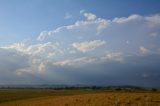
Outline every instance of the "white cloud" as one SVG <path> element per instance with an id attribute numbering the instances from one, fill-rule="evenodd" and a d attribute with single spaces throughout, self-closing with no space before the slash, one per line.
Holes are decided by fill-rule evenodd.
<path id="1" fill-rule="evenodd" d="M 44 72 L 46 67 L 46 65 L 42 62 L 41 62 L 38 68 L 40 72 Z"/>
<path id="2" fill-rule="evenodd" d="M 128 17 L 115 18 L 111 21 L 114 22 L 122 24 L 120 23 L 126 23 L 130 21 L 139 20 L 141 20 L 143 17 L 139 15 L 135 14 L 133 15 L 132 15 Z"/>
<path id="3" fill-rule="evenodd" d="M 99 20 L 99 25 L 97 27 L 97 34 L 100 34 L 103 30 L 104 29 L 108 26 L 106 25 L 109 25 L 110 22 L 104 19 L 100 19 L 99 17 L 98 22 Z"/>
<path id="4" fill-rule="evenodd" d="M 54 54 L 62 52 L 60 49 L 59 50 L 56 43 L 46 42 L 48 43 L 42 43 L 42 44 L 40 43 L 32 45 L 27 45 L 24 43 L 16 43 L 11 45 L 0 47 L 0 48 L 9 49 L 15 50 L 24 54 L 30 55 L 34 56 L 41 55 L 44 57 L 45 56 L 51 56 L 51 54 Z"/>
<path id="5" fill-rule="evenodd" d="M 26 56 L 28 60 L 28 66 L 24 68 L 21 68 L 17 69 L 16 73 L 20 75 L 27 72 L 28 73 L 34 73 L 39 72 L 37 73 L 41 72 L 40 73 L 45 71 L 45 68 L 48 61 L 52 61 L 53 59 L 56 55 L 61 55 L 62 53 L 62 49 L 61 51 L 58 47 L 59 44 L 56 42 L 57 43 L 46 42 L 48 43 L 38 44 L 31 45 L 27 45 L 24 43 L 16 43 L 11 45 L 0 47 L 0 49 L 6 50 L 8 51 L 12 51 L 18 54 L 20 55 L 18 56 Z M 16 64 L 19 63 L 18 61 Z M 23 61 L 22 62 L 23 64 Z"/>
<path id="6" fill-rule="evenodd" d="M 77 21 L 73 24 L 59 27 L 53 30 L 41 32 L 37 39 L 37 40 L 42 41 L 45 43 L 41 43 L 37 42 L 34 44 L 16 43 L 8 46 L 4 46 L 0 48 L 16 50 L 15 51 L 19 52 L 22 55 L 28 55 L 28 56 L 33 59 L 30 60 L 32 64 L 36 65 L 38 68 L 40 65 L 42 60 L 46 62 L 50 61 L 54 62 L 54 57 L 55 57 L 57 61 L 59 57 L 56 55 L 61 55 L 61 59 L 67 58 L 65 56 L 68 56 L 73 55 L 76 57 L 78 53 L 77 51 L 80 51 L 84 53 L 90 51 L 95 50 L 96 53 L 96 48 L 106 44 L 106 40 L 111 44 L 106 47 L 107 46 L 103 46 L 104 50 L 98 49 L 102 52 L 107 51 L 107 47 L 112 51 L 112 49 L 116 50 L 117 49 L 123 49 L 127 51 L 128 50 L 124 49 L 128 47 L 124 47 L 118 42 L 122 42 L 121 36 L 123 36 L 123 43 L 124 41 L 128 44 L 131 44 L 127 46 L 132 46 L 134 45 L 130 42 L 136 42 L 140 44 L 141 44 L 141 41 L 133 41 L 142 36 L 144 41 L 146 39 L 143 35 L 147 34 L 151 32 L 157 32 L 155 33 L 151 33 L 150 37 L 151 36 L 155 36 L 154 37 L 160 32 L 157 30 L 151 28 L 153 27 L 147 27 L 150 26 L 155 26 L 160 25 L 159 18 L 160 17 L 158 14 L 150 16 L 143 16 L 135 14 L 131 15 L 127 17 L 118 17 L 110 20 L 97 17 L 95 14 L 87 12 L 83 10 L 83 11 L 79 12 L 85 17 L 85 20 L 79 20 Z M 101 56 L 101 60 L 110 59 L 118 61 L 122 61 L 123 59 L 120 53 L 109 53 L 104 56 Z M 135 48 L 139 47 L 139 50 L 141 54 L 146 54 L 150 53 L 150 50 L 142 46 L 140 48 L 139 45 L 134 44 Z M 131 31 L 134 30 L 133 34 L 134 36 L 131 40 L 130 37 L 126 37 L 132 33 L 128 32 Z M 142 31 L 137 29 L 137 25 L 144 25 L 142 29 Z M 76 62 L 81 60 L 85 60 L 82 55 L 79 60 L 76 60 Z M 66 48 L 70 47 L 71 44 L 73 48 L 69 50 L 65 49 Z M 63 62 L 65 63 L 73 61 L 69 59 Z M 136 26 L 132 25 L 134 22 L 138 22 Z M 121 28 L 122 25 L 125 30 L 122 29 L 118 29 Z M 70 13 L 66 13 L 67 18 L 69 14 Z M 95 40 L 97 39 L 104 39 L 102 40 Z M 124 24 L 128 22 L 128 25 Z M 131 27 L 133 29 L 128 29 Z M 62 55 L 60 54 L 64 54 L 64 57 Z M 124 34 L 128 34 L 128 35 L 124 35 Z M 53 38 L 49 38 L 52 37 L 53 35 Z M 114 38 L 111 37 L 113 36 Z"/>
<path id="7" fill-rule="evenodd" d="M 44 31 L 40 33 L 37 39 L 38 41 L 42 41 L 48 36 L 48 32 L 46 31 Z"/>
<path id="8" fill-rule="evenodd" d="M 73 16 L 71 14 L 67 12 L 64 17 L 66 19 L 71 19 Z"/>
<path id="9" fill-rule="evenodd" d="M 104 55 L 106 56 L 101 57 L 102 60 L 112 60 L 122 62 L 124 59 L 123 53 L 119 52 L 108 52 Z"/>
<path id="10" fill-rule="evenodd" d="M 42 41 L 41 43 L 36 41 L 30 44 L 23 42 L 0 47 L 0 72 L 4 74 L 8 75 L 8 77 L 13 76 L 18 74 L 21 77 L 28 73 L 32 75 L 46 75 L 45 78 L 50 80 L 51 79 L 59 79 L 64 78 L 68 79 L 67 75 L 65 75 L 69 73 L 62 73 L 67 70 L 66 68 L 73 70 L 74 66 L 78 70 L 83 71 L 81 72 L 85 74 L 82 69 L 91 71 L 91 68 L 98 72 L 101 71 L 105 71 L 107 66 L 108 70 L 114 71 L 115 67 L 119 71 L 119 67 L 113 66 L 116 64 L 121 65 L 126 68 L 125 63 L 130 66 L 133 58 L 134 62 L 139 62 L 140 56 L 146 55 L 143 59 L 148 56 L 147 54 L 151 53 L 156 56 L 158 61 L 158 55 L 160 54 L 159 43 L 159 38 L 160 28 L 159 15 L 146 16 L 136 15 L 131 15 L 127 17 L 119 17 L 112 19 L 103 19 L 99 17 L 94 14 L 83 11 L 81 11 L 81 15 L 85 16 L 85 20 L 78 20 L 73 24 L 65 26 L 61 26 L 53 30 L 41 32 L 37 40 Z M 147 64 L 148 68 L 154 66 L 144 62 L 143 64 Z M 108 64 L 104 69 L 100 66 Z M 104 51 L 118 51 L 116 52 L 106 52 Z M 1 76 L 5 76 L 0 74 L 0 82 L 2 78 Z M 87 66 L 89 65 L 93 66 L 93 68 Z M 156 39 L 150 38 L 152 37 L 156 37 Z M 137 60 L 137 52 L 139 56 Z M 83 66 L 78 68 L 75 66 Z M 106 40 L 108 45 L 106 47 Z M 124 61 L 124 64 L 122 64 L 120 63 Z M 158 64 L 155 60 L 154 63 Z M 131 58 L 127 58 L 129 55 Z M 64 67 L 68 65 L 70 67 Z M 143 46 L 138 47 L 142 44 Z"/>
<path id="11" fill-rule="evenodd" d="M 74 59 L 70 59 L 59 61 L 52 63 L 55 65 L 62 65 L 60 66 L 68 65 L 72 66 L 72 65 L 76 66 L 74 65 L 81 65 L 92 64 L 104 62 L 111 61 L 115 61 L 122 62 L 124 59 L 124 57 L 122 53 L 118 52 L 107 52 L 105 55 L 93 57 L 82 57 Z"/>
<path id="12" fill-rule="evenodd" d="M 48 38 L 49 37 L 53 36 L 59 33 L 63 33 L 75 32 L 78 30 L 82 32 L 89 31 L 85 33 L 87 33 L 92 30 L 92 33 L 95 34 L 99 34 L 105 30 L 106 28 L 107 30 L 107 26 L 114 25 L 115 27 L 117 26 L 113 23 L 123 24 L 132 22 L 136 22 L 140 24 L 138 25 L 148 24 L 145 26 L 152 26 L 150 27 L 159 26 L 160 24 L 160 19 L 158 14 L 150 16 L 143 16 L 136 14 L 131 15 L 127 17 L 117 17 L 113 19 L 107 20 L 109 19 L 103 19 L 96 16 L 95 14 L 83 11 L 83 12 L 80 13 L 87 19 L 83 20 L 79 20 L 75 22 L 76 23 L 70 25 L 64 26 L 59 27 L 54 30 L 46 31 L 41 32 L 37 39 L 37 40 L 42 41 Z M 61 36 L 64 34 L 60 34 Z M 69 36 L 68 34 L 67 36 Z"/>
<path id="13" fill-rule="evenodd" d="M 139 47 L 140 52 L 142 55 L 146 55 L 146 54 L 150 53 L 150 50 L 142 46 Z"/>
<path id="14" fill-rule="evenodd" d="M 106 41 L 97 40 L 93 40 L 91 41 L 77 42 L 73 43 L 72 46 L 77 49 L 77 50 L 85 53 L 86 52 L 93 50 L 98 47 L 102 46 L 102 45 L 106 44 Z"/>
<path id="15" fill-rule="evenodd" d="M 155 15 L 144 17 L 147 22 L 149 26 L 153 27 L 158 26 L 160 26 L 160 15 L 158 14 Z"/>
<path id="16" fill-rule="evenodd" d="M 95 14 L 83 12 L 82 14 L 86 17 L 86 20 L 82 21 L 77 21 L 73 24 L 65 26 L 63 26 L 59 27 L 54 30 L 46 31 L 41 32 L 39 36 L 37 38 L 38 41 L 42 41 L 51 36 L 56 35 L 56 34 L 64 31 L 69 31 L 67 32 L 71 31 L 74 31 L 76 29 L 82 30 L 86 28 L 87 29 L 89 28 L 94 30 L 95 33 L 95 30 L 97 34 L 100 34 L 103 29 L 105 29 L 109 23 L 111 21 L 109 20 L 98 18 L 97 17 Z"/>
<path id="17" fill-rule="evenodd" d="M 23 71 L 27 71 L 28 70 L 33 71 L 37 70 L 41 71 L 46 69 L 46 65 L 51 62 L 51 63 L 55 63 L 57 60 L 56 64 L 66 65 L 66 64 L 70 65 L 75 63 L 80 64 L 90 64 L 99 61 L 113 60 L 116 61 L 123 61 L 123 54 L 119 53 L 113 53 L 109 52 L 102 56 L 98 57 L 94 57 L 95 55 L 99 55 L 98 53 L 103 52 L 107 50 L 110 51 L 115 50 L 119 51 L 122 50 L 127 53 L 132 51 L 129 49 L 125 49 L 128 47 L 130 48 L 135 47 L 136 49 L 133 48 L 134 53 L 135 52 L 139 51 L 139 53 L 145 55 L 151 52 L 150 50 L 142 46 L 140 48 L 139 45 L 143 45 L 147 47 L 151 47 L 149 41 L 151 41 L 144 37 L 150 32 L 150 36 L 155 37 L 159 34 L 159 28 L 160 22 L 158 14 L 150 16 L 143 16 L 135 14 L 131 15 L 127 17 L 118 17 L 110 20 L 101 18 L 92 13 L 87 12 L 83 10 L 81 13 L 85 18 L 85 20 L 78 20 L 73 24 L 65 26 L 61 26 L 53 30 L 47 31 L 42 31 L 36 40 L 42 41 L 44 42 L 36 42 L 33 44 L 20 43 L 16 43 L 11 45 L 0 47 L 1 48 L 19 53 L 19 55 L 23 56 L 27 55 L 30 63 L 28 67 L 26 68 L 19 69 L 19 73 Z M 66 18 L 71 18 L 71 15 L 68 13 L 66 13 Z M 104 48 L 99 50 L 97 53 L 96 49 L 97 48 L 102 46 Z M 78 57 L 74 59 L 66 59 L 66 57 Z M 129 44 L 125 48 L 122 42 Z M 110 42 L 108 46 L 104 46 L 106 42 Z M 80 57 L 78 51 L 85 53 L 86 54 L 80 54 Z M 139 28 L 137 28 L 137 25 L 142 26 Z M 148 42 L 146 45 L 143 41 Z M 71 44 L 73 48 L 65 49 L 71 47 Z M 93 51 L 91 55 L 89 51 Z M 86 52 L 89 52 L 89 57 Z M 100 38 L 102 40 L 96 40 Z M 134 45 L 133 42 L 137 42 Z M 65 61 L 58 61 L 63 60 Z"/>
<path id="18" fill-rule="evenodd" d="M 47 55 L 48 58 L 53 58 L 51 57 L 56 56 L 56 53 L 54 52 L 48 53 L 48 57 Z"/>
<path id="19" fill-rule="evenodd" d="M 95 14 L 89 13 L 85 13 L 83 14 L 87 19 L 88 21 L 92 21 L 96 20 L 97 16 Z"/>
<path id="20" fill-rule="evenodd" d="M 81 57 L 82 58 L 72 59 L 71 59 L 60 61 L 53 63 L 55 65 L 59 65 L 63 66 L 64 65 L 76 65 L 89 64 L 96 62 L 95 60 L 97 59 L 95 58 Z"/>

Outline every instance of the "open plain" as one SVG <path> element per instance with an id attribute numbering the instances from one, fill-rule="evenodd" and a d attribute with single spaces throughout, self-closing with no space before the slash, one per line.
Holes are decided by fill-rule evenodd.
<path id="1" fill-rule="evenodd" d="M 131 91 L 133 92 L 125 91 L 117 91 L 97 90 L 62 90 L 42 89 L 1 89 L 0 92 L 0 106 L 160 106 L 160 93 L 158 92 L 148 91 L 142 92 L 144 91 Z"/>

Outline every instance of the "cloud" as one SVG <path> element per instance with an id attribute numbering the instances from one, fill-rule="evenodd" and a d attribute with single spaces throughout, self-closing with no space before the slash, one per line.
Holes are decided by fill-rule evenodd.
<path id="1" fill-rule="evenodd" d="M 153 26 L 151 27 L 158 26 L 160 25 L 160 15 L 158 14 L 153 15 L 149 16 L 143 16 L 136 14 L 132 14 L 134 15 L 131 15 L 128 17 L 115 18 L 111 21 L 114 22 L 119 23 L 120 24 L 134 21 L 139 21 L 143 22 L 143 21 L 147 23 L 149 27 L 150 26 Z"/>
<path id="2" fill-rule="evenodd" d="M 0 47 L 3 50 L 8 51 L 12 51 L 17 54 L 19 55 L 17 56 L 24 56 L 26 57 L 28 62 L 28 66 L 24 67 L 23 67 L 16 69 L 15 70 L 18 75 L 22 75 L 24 73 L 28 73 L 32 74 L 37 73 L 43 73 L 45 70 L 46 72 L 45 68 L 49 61 L 53 60 L 54 57 L 59 55 L 63 54 L 63 51 L 58 48 L 58 43 L 54 43 L 49 42 L 45 43 L 40 44 L 42 43 L 35 44 L 29 45 L 28 45 L 24 43 L 17 43 L 6 46 L 4 46 Z M 19 63 L 21 61 L 15 61 L 15 64 Z M 7 56 L 4 56 L 4 58 L 7 58 Z M 17 59 L 15 58 L 14 58 L 15 60 Z M 23 64 L 23 59 L 22 62 Z M 9 65 L 8 67 L 10 67 Z"/>
<path id="3" fill-rule="evenodd" d="M 149 26 L 153 27 L 160 26 L 160 15 L 158 14 L 150 16 L 148 16 L 144 17 L 147 22 Z"/>
<path id="4" fill-rule="evenodd" d="M 67 12 L 64 17 L 64 19 L 71 19 L 73 16 L 69 13 Z"/>
<path id="5" fill-rule="evenodd" d="M 40 33 L 37 39 L 38 41 L 42 41 L 48 36 L 48 32 L 46 31 L 44 31 Z"/>
<path id="6" fill-rule="evenodd" d="M 89 64 L 93 63 L 91 64 L 95 63 L 96 59 L 96 58 L 80 57 L 82 58 L 72 59 L 71 59 L 60 61 L 53 63 L 55 65 L 62 65 L 60 66 L 67 65 L 80 65 Z"/>
<path id="7" fill-rule="evenodd" d="M 90 13 L 86 13 L 84 12 L 83 14 L 86 18 L 86 20 L 82 21 L 77 21 L 73 24 L 71 25 L 63 26 L 59 27 L 54 30 L 46 31 L 42 31 L 37 38 L 38 41 L 42 41 L 46 39 L 51 36 L 55 36 L 54 35 L 56 36 L 56 34 L 65 32 L 66 31 L 75 31 L 73 30 L 77 31 L 78 28 L 81 31 L 87 31 L 88 29 L 88 28 L 92 30 L 94 30 L 94 32 L 98 34 L 102 32 L 104 28 L 105 29 L 109 23 L 110 20 L 100 19 L 102 18 L 96 18 L 98 17 L 94 14 Z"/>
<path id="8" fill-rule="evenodd" d="M 151 53 L 150 52 L 150 50 L 142 46 L 140 46 L 139 49 L 141 54 L 144 55 Z"/>
<path id="9" fill-rule="evenodd" d="M 143 19 L 143 17 L 139 15 L 135 14 L 133 15 L 132 15 L 128 17 L 115 18 L 111 21 L 113 22 L 121 24 L 126 23 L 131 21 L 135 21 Z"/>
<path id="10" fill-rule="evenodd" d="M 130 83 L 142 85 L 145 81 L 150 84 L 157 85 L 159 81 L 158 76 L 154 77 L 151 74 L 149 78 L 142 78 L 143 73 L 153 73 L 159 75 L 160 51 L 159 46 L 160 44 L 158 35 L 160 32 L 159 14 L 156 14 L 143 16 L 139 14 L 132 14 L 127 17 L 116 17 L 112 19 L 107 19 L 99 17 L 95 14 L 84 11 L 81 11 L 81 14 L 84 18 L 84 20 L 77 20 L 75 23 L 64 26 L 57 27 L 56 29 L 43 31 L 40 34 L 32 43 L 23 42 L 11 44 L 10 45 L 0 46 L 0 72 L 4 74 L 0 76 L 0 82 L 15 82 L 20 83 L 21 80 L 24 83 L 28 81 L 31 83 L 32 81 L 38 83 L 70 83 L 75 84 L 78 82 L 84 84 L 99 84 L 99 81 L 105 85 L 109 83 L 112 84 L 117 82 L 117 84 L 130 84 Z"/>
<path id="11" fill-rule="evenodd" d="M 124 56 L 123 53 L 119 52 L 108 52 L 104 55 L 106 56 L 101 57 L 101 60 L 112 60 L 122 62 L 124 60 Z"/>
<path id="12" fill-rule="evenodd" d="M 75 66 L 79 65 L 82 66 L 80 65 L 93 64 L 100 63 L 110 61 L 115 61 L 120 62 L 124 60 L 124 57 L 122 53 L 116 52 L 107 52 L 107 53 L 101 56 L 91 57 L 83 57 L 74 59 L 70 59 L 54 62 L 56 63 L 52 63 L 55 65 L 59 65 L 61 66 L 68 65 Z"/>
<path id="13" fill-rule="evenodd" d="M 84 32 L 84 34 L 87 33 L 92 33 L 92 35 L 96 34 L 98 35 L 107 30 L 107 28 L 111 27 L 116 28 L 120 23 L 123 26 L 127 24 L 129 24 L 129 26 L 133 26 L 136 23 L 142 26 L 143 27 L 145 26 L 146 28 L 151 27 L 151 28 L 155 26 L 156 27 L 158 27 L 160 25 L 159 14 L 157 14 L 150 16 L 143 16 L 136 14 L 131 15 L 127 17 L 117 17 L 113 19 L 105 19 L 97 17 L 95 14 L 83 11 L 83 12 L 80 13 L 85 17 L 85 20 L 79 20 L 75 22 L 76 23 L 70 25 L 64 26 L 59 27 L 53 30 L 47 31 L 42 31 L 38 37 L 37 38 L 38 41 L 43 41 L 47 39 L 48 38 L 52 37 L 52 36 L 56 38 L 55 36 L 63 36 L 63 33 L 67 33 L 67 36 L 71 36 L 71 32 L 72 33 L 78 34 L 74 36 L 78 36 L 79 33 L 77 32 Z"/>
<path id="14" fill-rule="evenodd" d="M 83 14 L 87 19 L 88 21 L 92 21 L 96 20 L 97 16 L 95 14 L 89 13 L 85 13 Z"/>
<path id="15" fill-rule="evenodd" d="M 0 83 L 7 83 L 11 82 L 11 83 L 16 81 L 18 79 L 17 77 L 17 73 L 16 71 L 22 68 L 25 68 L 29 66 L 29 59 L 27 55 L 23 55 L 13 50 L 9 49 L 0 48 L 0 74 L 1 72 L 0 77 Z M 18 80 L 17 82 L 19 82 Z"/>
<path id="16" fill-rule="evenodd" d="M 41 72 L 45 71 L 46 65 L 42 62 L 39 66 L 38 68 L 40 72 Z"/>
<path id="17" fill-rule="evenodd" d="M 20 52 L 24 54 L 35 56 L 41 56 L 45 57 L 49 56 L 50 58 L 51 54 L 53 57 L 53 53 L 54 54 L 62 52 L 61 53 L 63 52 L 59 49 L 58 51 L 58 45 L 55 43 L 48 42 L 46 43 L 39 43 L 32 45 L 27 45 L 24 43 L 16 43 L 6 46 L 0 47 L 1 48 L 6 49 L 17 50 L 15 51 Z"/>
<path id="18" fill-rule="evenodd" d="M 85 53 L 86 52 L 91 51 L 97 48 L 98 47 L 102 46 L 102 45 L 106 44 L 106 41 L 97 40 L 93 40 L 91 41 L 77 42 L 73 43 L 72 46 L 77 49 L 77 50 Z"/>

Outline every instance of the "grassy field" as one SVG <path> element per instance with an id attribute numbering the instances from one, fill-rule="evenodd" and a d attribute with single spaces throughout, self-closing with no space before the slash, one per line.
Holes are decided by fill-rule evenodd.
<path id="1" fill-rule="evenodd" d="M 145 92 L 139 91 L 132 92 L 126 91 L 116 91 L 96 90 L 62 90 L 42 89 L 0 89 L 0 106 L 160 106 L 160 92 L 156 92 L 146 91 Z"/>

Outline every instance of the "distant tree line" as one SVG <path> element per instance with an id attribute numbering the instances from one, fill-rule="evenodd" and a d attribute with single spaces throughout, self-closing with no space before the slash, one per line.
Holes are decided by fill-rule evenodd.
<path id="1" fill-rule="evenodd" d="M 12 86 L 14 87 L 10 86 L 0 87 L 2 89 L 47 89 L 62 90 L 82 90 L 80 89 L 85 90 L 104 90 L 119 91 L 152 91 L 157 92 L 155 91 L 160 91 L 160 89 L 158 88 L 147 88 L 135 86 L 131 86 L 127 85 L 123 86 L 75 86 L 77 85 L 73 86 L 66 86 L 68 85 L 60 86 L 44 85 L 40 85 L 42 86 Z"/>

